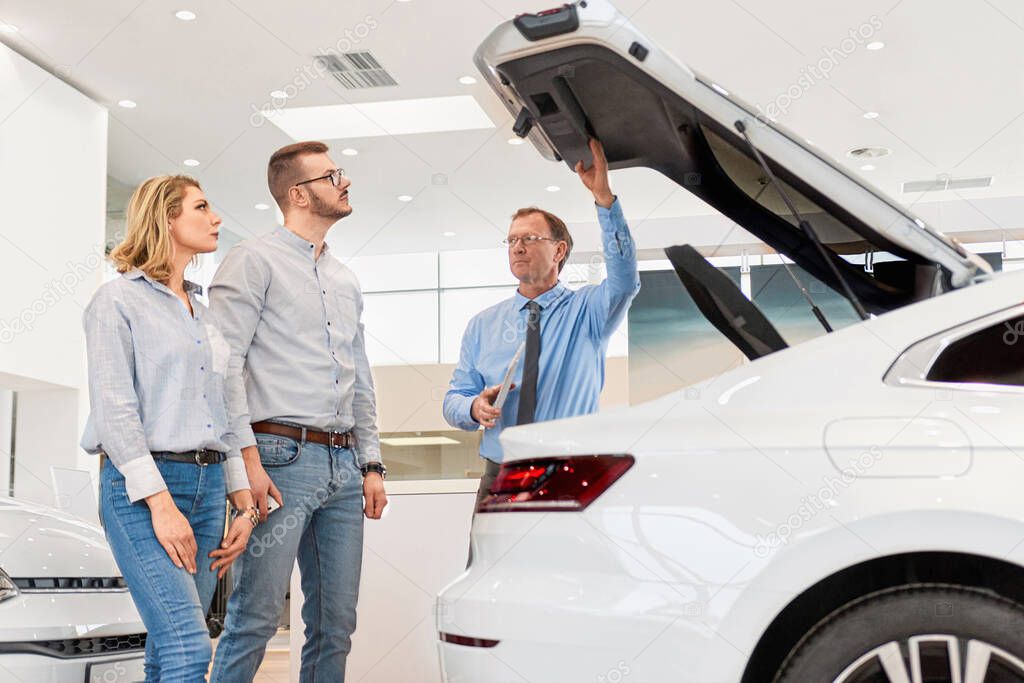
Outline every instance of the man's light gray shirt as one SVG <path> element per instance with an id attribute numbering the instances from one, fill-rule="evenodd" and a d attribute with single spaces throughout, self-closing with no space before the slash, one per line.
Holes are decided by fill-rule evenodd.
<path id="1" fill-rule="evenodd" d="M 210 308 L 237 361 L 244 364 L 244 386 L 229 387 L 229 406 L 241 449 L 256 443 L 250 424 L 272 418 L 324 431 L 355 432 L 359 464 L 380 460 L 374 388 L 364 342 L 362 293 L 354 273 L 330 254 L 326 243 L 318 260 L 315 245 L 281 226 L 268 235 L 244 241 L 230 251 L 216 273 L 209 290 Z"/>
<path id="2" fill-rule="evenodd" d="M 225 472 L 228 492 L 249 488 L 245 469 L 229 421 L 225 392 L 229 374 L 241 381 L 241 364 L 231 364 L 228 343 L 208 319 L 206 308 L 194 297 L 201 289 L 190 281 L 185 283 L 194 314 L 190 315 L 185 305 L 168 287 L 136 269 L 98 288 L 83 315 L 87 349 L 90 413 L 80 446 L 90 453 L 105 452 L 113 465 L 124 475 L 129 498 L 134 502 L 167 488 L 151 454 L 155 451 L 185 452 L 203 448 L 227 453 Z"/>

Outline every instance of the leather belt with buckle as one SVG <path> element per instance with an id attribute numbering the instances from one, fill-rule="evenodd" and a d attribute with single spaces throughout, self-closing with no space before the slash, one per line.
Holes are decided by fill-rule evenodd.
<path id="1" fill-rule="evenodd" d="M 159 458 L 175 462 L 191 463 L 200 466 L 205 466 L 224 462 L 226 458 L 226 454 L 222 452 L 206 449 L 197 449 L 199 450 L 178 453 L 174 452 L 160 451 L 152 452 L 153 458 Z"/>
<path id="2" fill-rule="evenodd" d="M 356 437 L 351 431 L 345 432 L 322 431 L 304 427 L 298 427 L 270 421 L 262 421 L 251 424 L 253 432 L 263 434 L 286 437 L 302 443 L 311 442 L 338 448 L 354 448 L 356 444 Z"/>

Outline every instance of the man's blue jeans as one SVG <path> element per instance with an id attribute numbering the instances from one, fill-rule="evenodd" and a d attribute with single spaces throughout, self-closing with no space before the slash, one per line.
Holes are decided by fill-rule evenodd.
<path id="1" fill-rule="evenodd" d="M 361 568 L 363 533 L 362 477 L 353 451 L 271 435 L 256 434 L 262 464 L 282 495 L 284 504 L 255 530 L 245 553 L 235 562 L 233 590 L 229 599 L 224 633 L 218 645 L 210 683 L 251 682 L 262 660 L 267 643 L 276 630 L 296 558 L 299 565 L 304 601 L 301 614 L 305 625 L 305 643 L 302 650 L 300 682 L 344 682 L 346 661 L 356 623 L 356 606 Z"/>
<path id="2" fill-rule="evenodd" d="M 175 504 L 191 525 L 198 549 L 196 560 L 197 572 L 194 577 L 184 569 L 175 566 L 155 536 L 151 513 L 145 501 L 130 502 L 125 489 L 125 477 L 107 460 L 100 476 L 100 510 L 107 540 L 148 632 L 145 662 L 146 681 L 166 683 L 192 683 L 205 680 L 211 657 L 211 644 L 205 618 L 217 584 L 216 572 L 209 570 L 213 560 L 207 556 L 222 541 L 226 517 L 226 488 L 221 464 L 204 466 L 158 459 L 156 462 Z"/>

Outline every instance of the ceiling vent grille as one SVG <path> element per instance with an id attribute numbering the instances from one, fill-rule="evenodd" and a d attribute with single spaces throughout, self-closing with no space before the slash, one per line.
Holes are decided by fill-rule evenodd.
<path id="1" fill-rule="evenodd" d="M 907 193 L 982 188 L 991 187 L 994 177 L 989 176 L 955 179 L 949 176 L 940 176 L 931 180 L 907 181 L 902 184 L 902 192 Z"/>
<path id="2" fill-rule="evenodd" d="M 389 74 L 369 51 L 363 51 L 317 56 L 316 60 L 322 66 L 342 85 L 347 89 L 363 89 L 398 85 L 397 81 Z"/>

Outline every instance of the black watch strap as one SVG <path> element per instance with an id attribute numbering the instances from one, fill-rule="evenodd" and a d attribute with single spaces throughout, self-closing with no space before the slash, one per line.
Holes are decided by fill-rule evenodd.
<path id="1" fill-rule="evenodd" d="M 360 467 L 362 474 L 364 477 L 371 472 L 377 472 L 384 480 L 386 477 L 386 467 L 381 462 L 370 462 Z"/>

